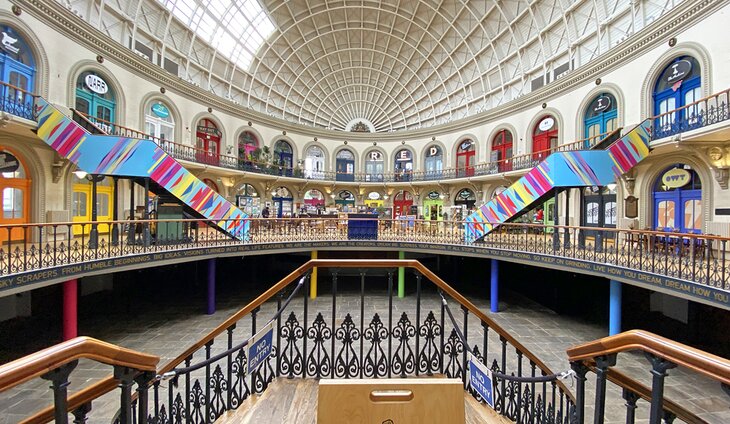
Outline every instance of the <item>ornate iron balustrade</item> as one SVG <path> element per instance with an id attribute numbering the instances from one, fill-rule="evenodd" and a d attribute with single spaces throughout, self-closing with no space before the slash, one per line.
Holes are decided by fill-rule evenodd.
<path id="1" fill-rule="evenodd" d="M 0 81 L 0 111 L 29 120 L 35 120 L 35 112 L 34 108 L 36 95 L 19 87 Z"/>
<path id="2" fill-rule="evenodd" d="M 730 119 L 730 90 L 725 90 L 674 110 L 653 117 L 653 128 L 652 139 L 656 140 L 718 123 Z"/>

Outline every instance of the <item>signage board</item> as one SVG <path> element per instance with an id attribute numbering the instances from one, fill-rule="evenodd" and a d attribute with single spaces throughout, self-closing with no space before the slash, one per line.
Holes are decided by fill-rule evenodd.
<path id="1" fill-rule="evenodd" d="M 397 161 L 410 161 L 411 159 L 411 152 L 408 150 L 403 150 L 399 151 L 396 158 Z"/>
<path id="2" fill-rule="evenodd" d="M 380 199 L 380 194 L 377 192 L 370 192 L 368 195 L 368 199 L 372 200 L 376 200 Z"/>
<path id="3" fill-rule="evenodd" d="M 682 187 L 690 182 L 691 176 L 687 170 L 679 168 L 675 168 L 665 172 L 662 176 L 662 182 L 666 187 L 671 188 L 677 188 Z"/>
<path id="4" fill-rule="evenodd" d="M 160 103 L 157 103 L 152 105 L 151 110 L 153 114 L 161 118 L 165 118 L 169 117 L 170 113 L 168 108 L 164 105 Z"/>
<path id="5" fill-rule="evenodd" d="M 431 146 L 428 150 L 427 157 L 430 157 L 441 156 L 441 151 L 439 147 L 437 146 Z"/>
<path id="6" fill-rule="evenodd" d="M 473 197 L 474 197 L 472 192 L 468 189 L 463 189 L 463 190 L 459 192 L 459 197 L 461 197 L 463 199 L 469 199 Z"/>
<path id="7" fill-rule="evenodd" d="M 0 173 L 11 173 L 17 171 L 19 168 L 19 162 L 15 156 L 8 152 L 4 151 L 0 153 Z"/>
<path id="8" fill-rule="evenodd" d="M 608 96 L 602 95 L 601 95 L 593 102 L 592 107 L 593 112 L 599 113 L 609 109 L 611 105 L 611 100 Z"/>
<path id="9" fill-rule="evenodd" d="M 478 359 L 471 355 L 469 355 L 469 382 L 472 389 L 492 408 L 494 408 L 494 388 L 492 372 L 482 363 Z"/>
<path id="10" fill-rule="evenodd" d="M 271 321 L 253 336 L 248 340 L 247 350 L 248 360 L 246 370 L 246 375 L 250 374 L 266 361 L 267 358 L 271 355 L 273 347 L 273 332 L 274 322 Z"/>
<path id="11" fill-rule="evenodd" d="M 18 54 L 20 49 L 16 44 L 19 38 L 14 37 L 7 32 L 2 30 L 2 39 L 0 42 L 2 44 L 2 48 L 6 51 L 14 54 Z"/>
<path id="12" fill-rule="evenodd" d="M 687 60 L 680 60 L 670 65 L 671 73 L 666 76 L 666 82 L 671 85 L 672 85 L 682 80 L 691 72 L 692 68 L 692 64 Z"/>
<path id="13" fill-rule="evenodd" d="M 541 121 L 538 126 L 539 130 L 544 132 L 549 130 L 553 127 L 555 122 L 553 117 L 548 116 Z"/>
<path id="14" fill-rule="evenodd" d="M 432 191 L 428 193 L 428 198 L 432 200 L 436 200 L 439 199 L 440 194 L 436 191 Z"/>
<path id="15" fill-rule="evenodd" d="M 474 143 L 470 140 L 465 140 L 465 141 L 461 143 L 459 149 L 462 151 L 467 151 L 471 149 L 473 144 Z"/>
<path id="16" fill-rule="evenodd" d="M 96 75 L 92 74 L 88 74 L 85 78 L 85 84 L 89 90 L 95 93 L 102 95 L 108 93 L 108 85 L 103 79 Z"/>

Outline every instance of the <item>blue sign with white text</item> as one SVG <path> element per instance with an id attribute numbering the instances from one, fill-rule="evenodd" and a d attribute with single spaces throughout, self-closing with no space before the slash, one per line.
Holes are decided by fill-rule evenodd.
<path id="1" fill-rule="evenodd" d="M 470 357 L 469 366 L 469 380 L 471 388 L 491 407 L 494 408 L 494 400 L 493 395 L 494 391 L 492 375 L 491 371 L 475 357 Z"/>
<path id="2" fill-rule="evenodd" d="M 273 322 L 271 322 L 258 332 L 249 340 L 248 347 L 248 358 L 246 374 L 249 374 L 255 370 L 271 355 L 273 346 Z"/>

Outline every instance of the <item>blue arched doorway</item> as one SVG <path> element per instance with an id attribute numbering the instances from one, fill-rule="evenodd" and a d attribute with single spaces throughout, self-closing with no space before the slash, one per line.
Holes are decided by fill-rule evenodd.
<path id="1" fill-rule="evenodd" d="M 3 110 L 14 115 L 33 120 L 33 97 L 27 94 L 33 92 L 36 72 L 36 64 L 31 50 L 23 38 L 13 28 L 3 24 L 0 28 L 1 33 L 0 42 L 0 64 L 2 80 L 6 85 L 0 86 L 3 101 L 2 106 Z"/>
<path id="2" fill-rule="evenodd" d="M 698 108 L 691 106 L 675 112 L 679 108 L 692 104 L 701 98 L 701 69 L 697 60 L 690 56 L 678 56 L 661 73 L 655 84 L 653 95 L 654 107 L 654 113 L 656 117 L 654 138 L 661 138 L 694 128 L 700 125 L 701 119 Z"/>
<path id="3" fill-rule="evenodd" d="M 654 229 L 661 231 L 666 231 L 690 233 L 701 233 L 702 229 L 703 206 L 701 201 L 702 195 L 702 183 L 696 171 L 686 164 L 675 164 L 665 169 L 657 178 L 653 186 L 654 212 Z"/>
<path id="4" fill-rule="evenodd" d="M 585 112 L 584 119 L 584 127 L 585 147 L 590 148 L 604 138 L 606 134 L 615 130 L 617 126 L 617 102 L 614 96 L 609 93 L 602 93 L 595 97 L 590 103 Z"/>

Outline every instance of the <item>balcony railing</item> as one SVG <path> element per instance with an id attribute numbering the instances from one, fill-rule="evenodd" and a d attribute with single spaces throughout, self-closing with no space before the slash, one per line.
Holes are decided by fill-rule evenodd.
<path id="1" fill-rule="evenodd" d="M 35 120 L 34 107 L 36 95 L 23 89 L 4 82 L 0 82 L 0 111 L 26 119 L 31 120 Z"/>

